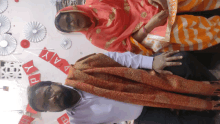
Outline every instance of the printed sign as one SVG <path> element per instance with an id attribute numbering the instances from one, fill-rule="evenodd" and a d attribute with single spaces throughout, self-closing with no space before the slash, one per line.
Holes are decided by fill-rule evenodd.
<path id="1" fill-rule="evenodd" d="M 39 74 L 31 75 L 28 77 L 30 86 L 34 85 L 42 81 L 40 79 L 41 75 L 39 72 Z"/>
<path id="2" fill-rule="evenodd" d="M 23 115 L 19 123 L 20 124 L 31 124 L 31 122 L 35 119 L 26 115 Z"/>
<path id="3" fill-rule="evenodd" d="M 59 58 L 59 57 L 56 53 L 51 60 L 50 63 L 56 67 L 59 68 L 62 64 L 62 60 L 61 62 L 62 58 Z"/>
<path id="4" fill-rule="evenodd" d="M 46 49 L 46 47 L 44 47 L 44 48 L 41 52 L 39 56 L 41 58 L 46 61 L 51 61 L 49 60 L 53 57 L 54 53 L 55 52 L 51 52 Z"/>
<path id="5" fill-rule="evenodd" d="M 70 124 L 69 118 L 67 114 L 65 112 L 65 114 L 58 118 L 57 120 L 59 123 L 60 124 Z"/>
<path id="6" fill-rule="evenodd" d="M 70 73 L 69 72 L 70 66 L 68 62 L 66 61 L 68 60 L 63 59 L 61 60 L 62 66 L 61 64 L 60 70 L 66 74 Z"/>
<path id="7" fill-rule="evenodd" d="M 37 114 L 37 111 L 36 111 L 30 107 L 29 103 L 26 108 L 26 111 L 31 112 L 29 113 Z"/>
<path id="8" fill-rule="evenodd" d="M 33 64 L 33 60 L 30 61 L 22 65 L 23 68 L 26 74 L 28 75 L 38 70 Z"/>

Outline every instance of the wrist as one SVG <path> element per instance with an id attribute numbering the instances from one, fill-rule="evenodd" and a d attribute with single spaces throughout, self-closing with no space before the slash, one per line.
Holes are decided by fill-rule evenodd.
<path id="1" fill-rule="evenodd" d="M 143 28 L 143 32 L 146 34 L 150 33 L 144 26 Z"/>
<path id="2" fill-rule="evenodd" d="M 155 69 L 154 65 L 155 67 L 154 63 L 155 65 L 154 61 L 155 63 L 155 57 L 153 57 L 152 65 L 152 69 L 155 70 L 154 67 Z"/>
<path id="3" fill-rule="evenodd" d="M 145 29 L 145 32 L 150 33 L 153 29 L 153 25 L 147 25 L 149 24 L 145 25 L 143 28 Z"/>
<path id="4" fill-rule="evenodd" d="M 146 56 L 142 56 L 142 60 L 140 64 L 140 68 L 149 69 L 153 69 L 153 58 L 155 57 Z"/>

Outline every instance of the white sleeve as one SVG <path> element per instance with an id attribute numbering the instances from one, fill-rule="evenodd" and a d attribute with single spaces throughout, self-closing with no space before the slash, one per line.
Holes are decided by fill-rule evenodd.
<path id="1" fill-rule="evenodd" d="M 153 59 L 155 57 L 144 56 L 139 54 L 135 54 L 130 52 L 121 53 L 115 52 L 106 52 L 108 53 L 103 53 L 107 56 L 111 58 L 123 66 L 130 67 L 135 69 L 139 68 L 148 69 L 152 69 Z"/>
<path id="2" fill-rule="evenodd" d="M 79 124 L 83 122 L 78 122 L 73 119 L 75 118 L 69 117 L 70 119 L 69 120 L 70 124 Z M 82 124 L 95 124 L 97 123 L 86 122 L 84 123 Z"/>

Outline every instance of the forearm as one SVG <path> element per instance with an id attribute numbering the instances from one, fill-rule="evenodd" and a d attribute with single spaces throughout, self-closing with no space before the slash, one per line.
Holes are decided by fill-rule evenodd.
<path id="1" fill-rule="evenodd" d="M 109 52 L 107 53 L 103 53 L 107 56 L 111 58 L 123 66 L 130 67 L 135 69 L 139 68 L 148 69 L 152 69 L 153 59 L 153 57 L 140 55 L 141 54 L 136 54 L 129 52 L 121 53 L 113 52 Z"/>
<path id="2" fill-rule="evenodd" d="M 147 24 L 136 32 L 136 33 L 133 34 L 133 38 L 140 43 L 141 43 L 148 34 L 149 33 L 156 27 L 152 27 L 154 26 L 149 24 L 149 23 Z"/>

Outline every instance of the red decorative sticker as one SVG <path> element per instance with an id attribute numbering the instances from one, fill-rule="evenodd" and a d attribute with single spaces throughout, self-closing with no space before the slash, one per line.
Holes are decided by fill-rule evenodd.
<path id="1" fill-rule="evenodd" d="M 29 103 L 26 108 L 26 111 L 31 112 L 29 113 L 37 114 L 37 111 L 36 111 L 30 107 Z"/>
<path id="2" fill-rule="evenodd" d="M 41 58 L 45 60 L 46 61 L 50 61 L 51 57 L 52 58 L 54 54 L 54 52 L 51 52 L 46 49 L 46 47 L 44 47 L 44 48 L 41 52 L 39 56 Z"/>
<path id="3" fill-rule="evenodd" d="M 22 48 L 29 48 L 30 44 L 31 43 L 27 40 L 25 39 L 21 41 L 20 44 Z"/>
<path id="4" fill-rule="evenodd" d="M 19 124 L 31 124 L 31 122 L 35 119 L 26 115 L 23 115 L 19 122 Z"/>
<path id="5" fill-rule="evenodd" d="M 65 114 L 58 118 L 57 120 L 59 123 L 60 124 L 70 124 L 69 118 L 67 114 L 65 112 Z"/>
<path id="6" fill-rule="evenodd" d="M 60 68 L 60 70 L 66 74 L 70 73 L 69 72 L 70 64 L 66 61 L 68 60 L 63 59 L 61 60 L 62 64 Z"/>
<path id="7" fill-rule="evenodd" d="M 55 54 L 51 60 L 50 63 L 56 67 L 59 68 L 62 64 L 62 60 L 61 62 L 62 58 L 58 58 L 60 57 L 55 53 Z"/>
<path id="8" fill-rule="evenodd" d="M 42 81 L 40 79 L 41 75 L 39 72 L 39 74 L 31 75 L 28 77 L 30 86 L 34 85 Z"/>

